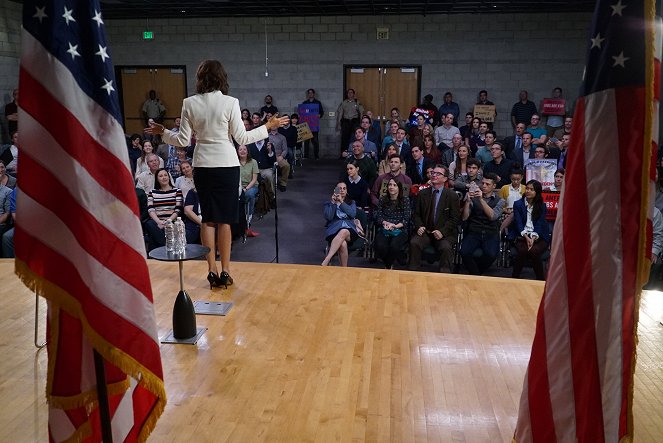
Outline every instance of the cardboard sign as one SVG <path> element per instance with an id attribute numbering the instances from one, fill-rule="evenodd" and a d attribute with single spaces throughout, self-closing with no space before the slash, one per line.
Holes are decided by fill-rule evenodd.
<path id="1" fill-rule="evenodd" d="M 484 122 L 488 122 L 490 123 L 494 122 L 496 113 L 495 105 L 482 105 L 478 104 L 474 106 L 474 117 L 479 118 Z"/>
<path id="2" fill-rule="evenodd" d="M 558 115 L 562 116 L 566 114 L 565 107 L 565 99 L 556 98 L 544 98 L 542 102 L 542 113 L 548 115 Z"/>
<path id="3" fill-rule="evenodd" d="M 525 164 L 526 181 L 533 180 L 539 181 L 544 189 L 549 188 L 554 185 L 554 175 L 557 168 L 557 159 L 528 159 Z"/>
<path id="4" fill-rule="evenodd" d="M 315 132 L 319 132 L 320 120 L 320 105 L 316 103 L 303 103 L 298 106 L 297 110 L 299 117 L 299 121 L 302 123 L 308 123 L 309 130 Z"/>
<path id="5" fill-rule="evenodd" d="M 313 135 L 309 127 L 308 123 L 304 122 L 299 124 L 295 126 L 297 130 L 297 143 L 300 143 L 306 140 L 312 139 Z"/>
<path id="6" fill-rule="evenodd" d="M 560 192 L 544 191 L 546 192 L 542 192 L 542 197 L 544 202 L 546 206 L 546 220 L 551 221 L 555 221 L 557 214 L 559 204 L 560 196 Z"/>

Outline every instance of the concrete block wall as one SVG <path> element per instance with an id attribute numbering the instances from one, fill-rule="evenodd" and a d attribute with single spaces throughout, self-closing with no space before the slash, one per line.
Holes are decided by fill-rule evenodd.
<path id="1" fill-rule="evenodd" d="M 0 0 L 0 103 L 2 110 L 0 114 L 0 140 L 3 144 L 9 141 L 6 122 L 4 115 L 4 105 L 12 100 L 12 91 L 18 84 L 19 61 L 20 45 L 21 11 L 22 5 L 8 0 Z"/>
<path id="2" fill-rule="evenodd" d="M 458 15 L 351 17 L 217 18 L 149 20 L 106 21 L 114 64 L 186 64 L 189 89 L 193 88 L 196 65 L 204 58 L 219 58 L 230 76 L 230 94 L 239 98 L 241 106 L 254 111 L 259 109 L 265 94 L 270 93 L 280 110 L 292 112 L 305 97 L 305 89 L 314 87 L 326 111 L 335 111 L 342 98 L 344 64 L 373 64 L 422 65 L 422 95 L 429 93 L 435 96 L 434 103 L 439 106 L 445 91 L 451 90 L 463 113 L 471 110 L 479 90 L 487 89 L 491 100 L 497 104 L 498 118 L 495 127 L 501 137 L 512 133 L 509 118 L 511 107 L 518 99 L 519 90 L 526 89 L 535 103 L 550 94 L 553 87 L 562 86 L 568 99 L 575 100 L 582 73 L 590 14 L 526 14 Z M 322 155 L 336 156 L 340 136 L 334 129 L 334 118 L 325 117 L 321 131 Z M 389 27 L 390 40 L 376 40 L 376 27 Z M 154 31 L 155 40 L 142 41 L 143 30 Z M 268 76 L 265 76 L 265 32 L 267 36 Z"/>
<path id="3" fill-rule="evenodd" d="M 306 88 L 314 87 L 327 112 L 335 111 L 342 98 L 344 64 L 360 64 L 421 65 L 422 96 L 431 92 L 437 105 L 441 104 L 444 91 L 451 90 L 463 113 L 471 109 L 479 89 L 487 89 L 491 100 L 497 104 L 498 118 L 495 127 L 501 137 L 510 134 L 509 112 L 521 89 L 527 89 L 536 104 L 556 86 L 562 87 L 571 103 L 575 99 L 582 72 L 590 14 L 490 14 L 480 15 L 284 17 L 272 18 L 177 18 L 154 20 L 106 20 L 111 54 L 116 65 L 186 65 L 189 93 L 193 93 L 195 69 L 200 61 L 207 58 L 218 58 L 224 63 L 230 78 L 230 93 L 240 99 L 241 106 L 257 111 L 268 92 L 283 112 L 293 112 L 305 96 Z M 9 101 L 12 88 L 17 84 L 21 5 L 8 0 L 0 0 L 0 95 L 3 104 Z M 335 156 L 340 136 L 334 129 L 334 118 L 323 118 L 321 133 L 322 155 Z M 389 27 L 390 40 L 376 40 L 376 27 Z M 155 40 L 142 40 L 143 30 L 154 31 Z M 267 77 L 265 62 L 265 31 L 267 35 Z"/>

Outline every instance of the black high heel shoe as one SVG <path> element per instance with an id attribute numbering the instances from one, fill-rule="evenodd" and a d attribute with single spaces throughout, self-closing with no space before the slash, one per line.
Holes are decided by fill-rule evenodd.
<path id="1" fill-rule="evenodd" d="M 227 289 L 228 285 L 232 285 L 233 284 L 233 280 L 231 276 L 225 271 L 223 271 L 219 276 L 219 282 L 218 286 L 224 286 L 225 289 Z"/>
<path id="2" fill-rule="evenodd" d="M 212 272 L 209 272 L 207 276 L 207 281 L 209 282 L 210 286 L 210 291 L 214 286 L 219 287 L 220 285 L 220 279 L 218 275 Z"/>

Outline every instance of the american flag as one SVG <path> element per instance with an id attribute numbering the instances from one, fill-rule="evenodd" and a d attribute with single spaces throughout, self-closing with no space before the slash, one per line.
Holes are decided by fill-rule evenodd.
<path id="1" fill-rule="evenodd" d="M 637 318 L 640 289 L 647 280 L 651 239 L 650 206 L 654 180 L 657 122 L 653 116 L 658 116 L 659 63 L 654 61 L 654 54 L 660 54 L 660 36 L 655 37 L 655 0 L 598 0 L 587 46 L 587 60 L 580 97 L 576 104 L 567 170 L 554 233 L 548 279 L 540 307 L 530 361 L 524 383 L 514 440 L 518 442 L 606 442 L 631 441 L 633 433 L 632 404 Z"/>
<path id="2" fill-rule="evenodd" d="M 19 82 L 21 143 L 17 224 L 15 229 L 16 271 L 25 284 L 48 300 L 48 367 L 49 437 L 51 441 L 100 439 L 100 425 L 93 358 L 93 348 L 104 358 L 114 441 L 145 441 L 166 404 L 155 314 L 135 191 L 122 127 L 117 88 L 98 1 L 78 0 L 24 1 Z"/>

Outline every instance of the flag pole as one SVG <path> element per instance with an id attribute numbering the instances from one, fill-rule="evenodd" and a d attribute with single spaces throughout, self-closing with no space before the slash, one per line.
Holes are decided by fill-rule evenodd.
<path id="1" fill-rule="evenodd" d="M 96 389 L 97 389 L 100 418 L 102 437 L 102 442 L 107 443 L 113 443 L 109 406 L 104 363 L 102 356 L 95 349 L 93 350 L 94 356 L 96 383 Z"/>

